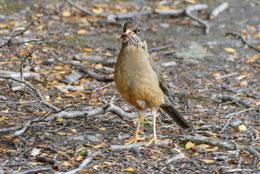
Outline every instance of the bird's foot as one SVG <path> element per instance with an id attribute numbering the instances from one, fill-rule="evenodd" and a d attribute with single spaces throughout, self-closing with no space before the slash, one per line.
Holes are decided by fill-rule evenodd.
<path id="1" fill-rule="evenodd" d="M 146 147 L 152 144 L 155 144 L 158 140 L 156 136 L 155 136 L 151 139 L 150 140 L 145 146 L 146 146 Z"/>
<path id="2" fill-rule="evenodd" d="M 128 140 L 126 141 L 125 145 L 136 143 L 137 143 L 137 141 L 141 140 L 145 140 L 145 137 L 133 136 Z"/>

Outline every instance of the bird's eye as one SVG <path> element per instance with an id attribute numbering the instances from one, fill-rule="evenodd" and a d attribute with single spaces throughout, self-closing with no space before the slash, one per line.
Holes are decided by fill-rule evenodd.
<path id="1" fill-rule="evenodd" d="M 135 31 L 135 33 L 139 33 L 141 30 L 140 26 L 139 29 L 138 27 Z"/>

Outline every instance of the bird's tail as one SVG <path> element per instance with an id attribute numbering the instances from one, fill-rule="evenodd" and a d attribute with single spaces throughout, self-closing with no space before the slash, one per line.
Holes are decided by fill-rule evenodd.
<path id="1" fill-rule="evenodd" d="M 192 125 L 188 122 L 186 120 L 174 107 L 172 101 L 168 101 L 170 100 L 166 101 L 166 103 L 160 106 L 175 122 L 183 128 L 188 129 L 188 128 L 192 128 Z"/>

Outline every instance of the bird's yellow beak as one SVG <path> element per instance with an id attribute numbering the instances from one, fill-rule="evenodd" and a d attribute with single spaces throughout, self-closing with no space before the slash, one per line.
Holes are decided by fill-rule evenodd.
<path id="1" fill-rule="evenodd" d="M 128 29 L 124 32 L 127 34 L 131 33 L 132 31 L 129 29 Z"/>

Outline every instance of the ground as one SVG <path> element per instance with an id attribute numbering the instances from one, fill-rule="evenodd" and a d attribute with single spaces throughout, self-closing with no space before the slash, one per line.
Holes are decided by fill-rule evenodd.
<path id="1" fill-rule="evenodd" d="M 46 0 L 42 1 L 4 0 L 0 2 L 0 46 L 0 157 L 0 173 L 70 173 L 222 173 L 257 173 L 260 155 L 259 138 L 260 71 L 259 38 L 259 1 L 255 0 L 219 1 L 199 0 L 169 1 L 139 1 L 135 2 L 119 0 L 112 1 L 80 1 Z M 142 142 L 131 147 L 123 144 L 134 132 L 136 120 L 136 110 L 122 99 L 116 90 L 113 80 L 113 67 L 121 46 L 120 37 L 123 22 L 134 18 L 142 23 L 150 53 L 160 68 L 171 90 L 177 109 L 194 126 L 194 130 L 181 130 L 164 112 L 159 112 L 157 130 L 161 144 L 145 147 Z M 205 28 L 184 13 L 174 16 L 156 13 L 156 10 L 183 9 L 191 5 L 207 4 L 207 7 L 190 12 L 208 23 L 210 31 L 205 35 Z M 150 110 L 146 110 L 147 119 L 143 123 L 143 134 L 148 142 L 152 134 Z M 210 12 L 224 2 L 228 2 L 228 7 L 212 20 L 208 18 Z M 138 11 L 149 12 L 132 18 L 122 18 L 122 14 L 132 14 Z"/>

